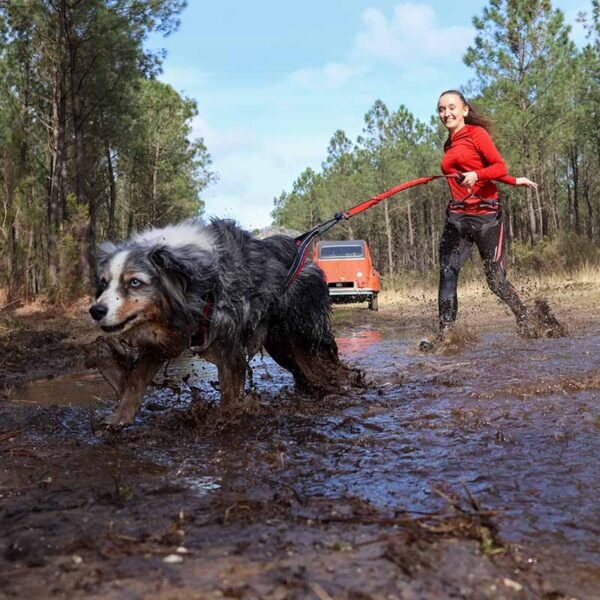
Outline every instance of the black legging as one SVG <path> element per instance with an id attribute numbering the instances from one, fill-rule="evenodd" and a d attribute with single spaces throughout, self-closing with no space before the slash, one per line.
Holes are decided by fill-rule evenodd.
<path id="1" fill-rule="evenodd" d="M 440 277 L 438 305 L 439 309 L 440 327 L 443 328 L 456 320 L 458 308 L 457 287 L 459 272 L 468 256 L 473 242 L 477 247 L 482 259 L 487 282 L 491 290 L 507 304 L 518 319 L 524 319 L 526 308 L 515 289 L 506 276 L 506 263 L 507 245 L 505 228 L 501 209 L 495 212 L 486 214 L 465 214 L 448 211 L 445 225 L 440 242 Z"/>

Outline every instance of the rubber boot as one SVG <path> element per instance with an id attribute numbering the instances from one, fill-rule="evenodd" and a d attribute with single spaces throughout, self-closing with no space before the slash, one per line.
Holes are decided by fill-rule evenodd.
<path id="1" fill-rule="evenodd" d="M 439 332 L 436 337 L 432 340 L 424 339 L 420 341 L 419 345 L 419 349 L 421 352 L 428 353 L 434 352 L 437 348 L 447 340 L 454 325 L 454 321 L 449 321 L 445 322 L 441 322 Z"/>

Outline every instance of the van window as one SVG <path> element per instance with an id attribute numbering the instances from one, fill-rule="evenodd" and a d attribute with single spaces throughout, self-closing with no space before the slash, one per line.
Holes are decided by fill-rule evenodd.
<path id="1" fill-rule="evenodd" d="M 351 245 L 320 246 L 319 251 L 319 258 L 322 259 L 345 258 L 360 258 L 364 257 L 364 253 L 363 246 L 355 244 Z"/>

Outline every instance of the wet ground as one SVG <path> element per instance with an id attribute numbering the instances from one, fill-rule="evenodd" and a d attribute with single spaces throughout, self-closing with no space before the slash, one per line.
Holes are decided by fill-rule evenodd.
<path id="1" fill-rule="evenodd" d="M 495 304 L 463 313 L 462 324 L 451 345 L 431 355 L 418 353 L 418 343 L 432 319 L 431 307 L 415 311 L 384 308 L 378 315 L 358 306 L 335 311 L 339 349 L 344 361 L 364 369 L 371 383 L 365 391 L 317 399 L 294 395 L 291 378 L 266 356 L 254 360 L 254 385 L 261 399 L 256 408 L 232 422 L 222 422 L 216 409 L 216 372 L 207 364 L 186 355 L 163 370 L 134 425 L 118 433 L 104 432 L 98 423 L 111 409 L 109 389 L 94 372 L 82 371 L 66 359 L 65 343 L 57 352 L 59 368 L 52 378 L 25 383 L 37 372 L 32 363 L 28 375 L 6 356 L 15 385 L 4 389 L 0 410 L 0 597 L 173 598 L 600 598 L 600 318 L 596 296 L 587 296 L 584 303 L 567 296 L 556 300 L 555 309 L 570 331 L 561 339 L 522 340 L 513 333 L 512 322 Z M 77 345 L 69 341 L 71 354 L 77 354 Z"/>

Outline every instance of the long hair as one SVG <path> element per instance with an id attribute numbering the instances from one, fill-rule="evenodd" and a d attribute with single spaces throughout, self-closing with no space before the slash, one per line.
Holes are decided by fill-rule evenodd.
<path id="1" fill-rule="evenodd" d="M 440 94 L 440 98 L 447 94 L 452 94 L 458 96 L 463 103 L 468 109 L 468 113 L 465 119 L 465 123 L 467 124 L 479 126 L 483 128 L 491 134 L 492 124 L 491 120 L 479 112 L 479 110 L 472 104 L 468 102 L 462 92 L 452 89 L 444 91 Z M 444 149 L 450 146 L 450 135 L 444 144 Z"/>

